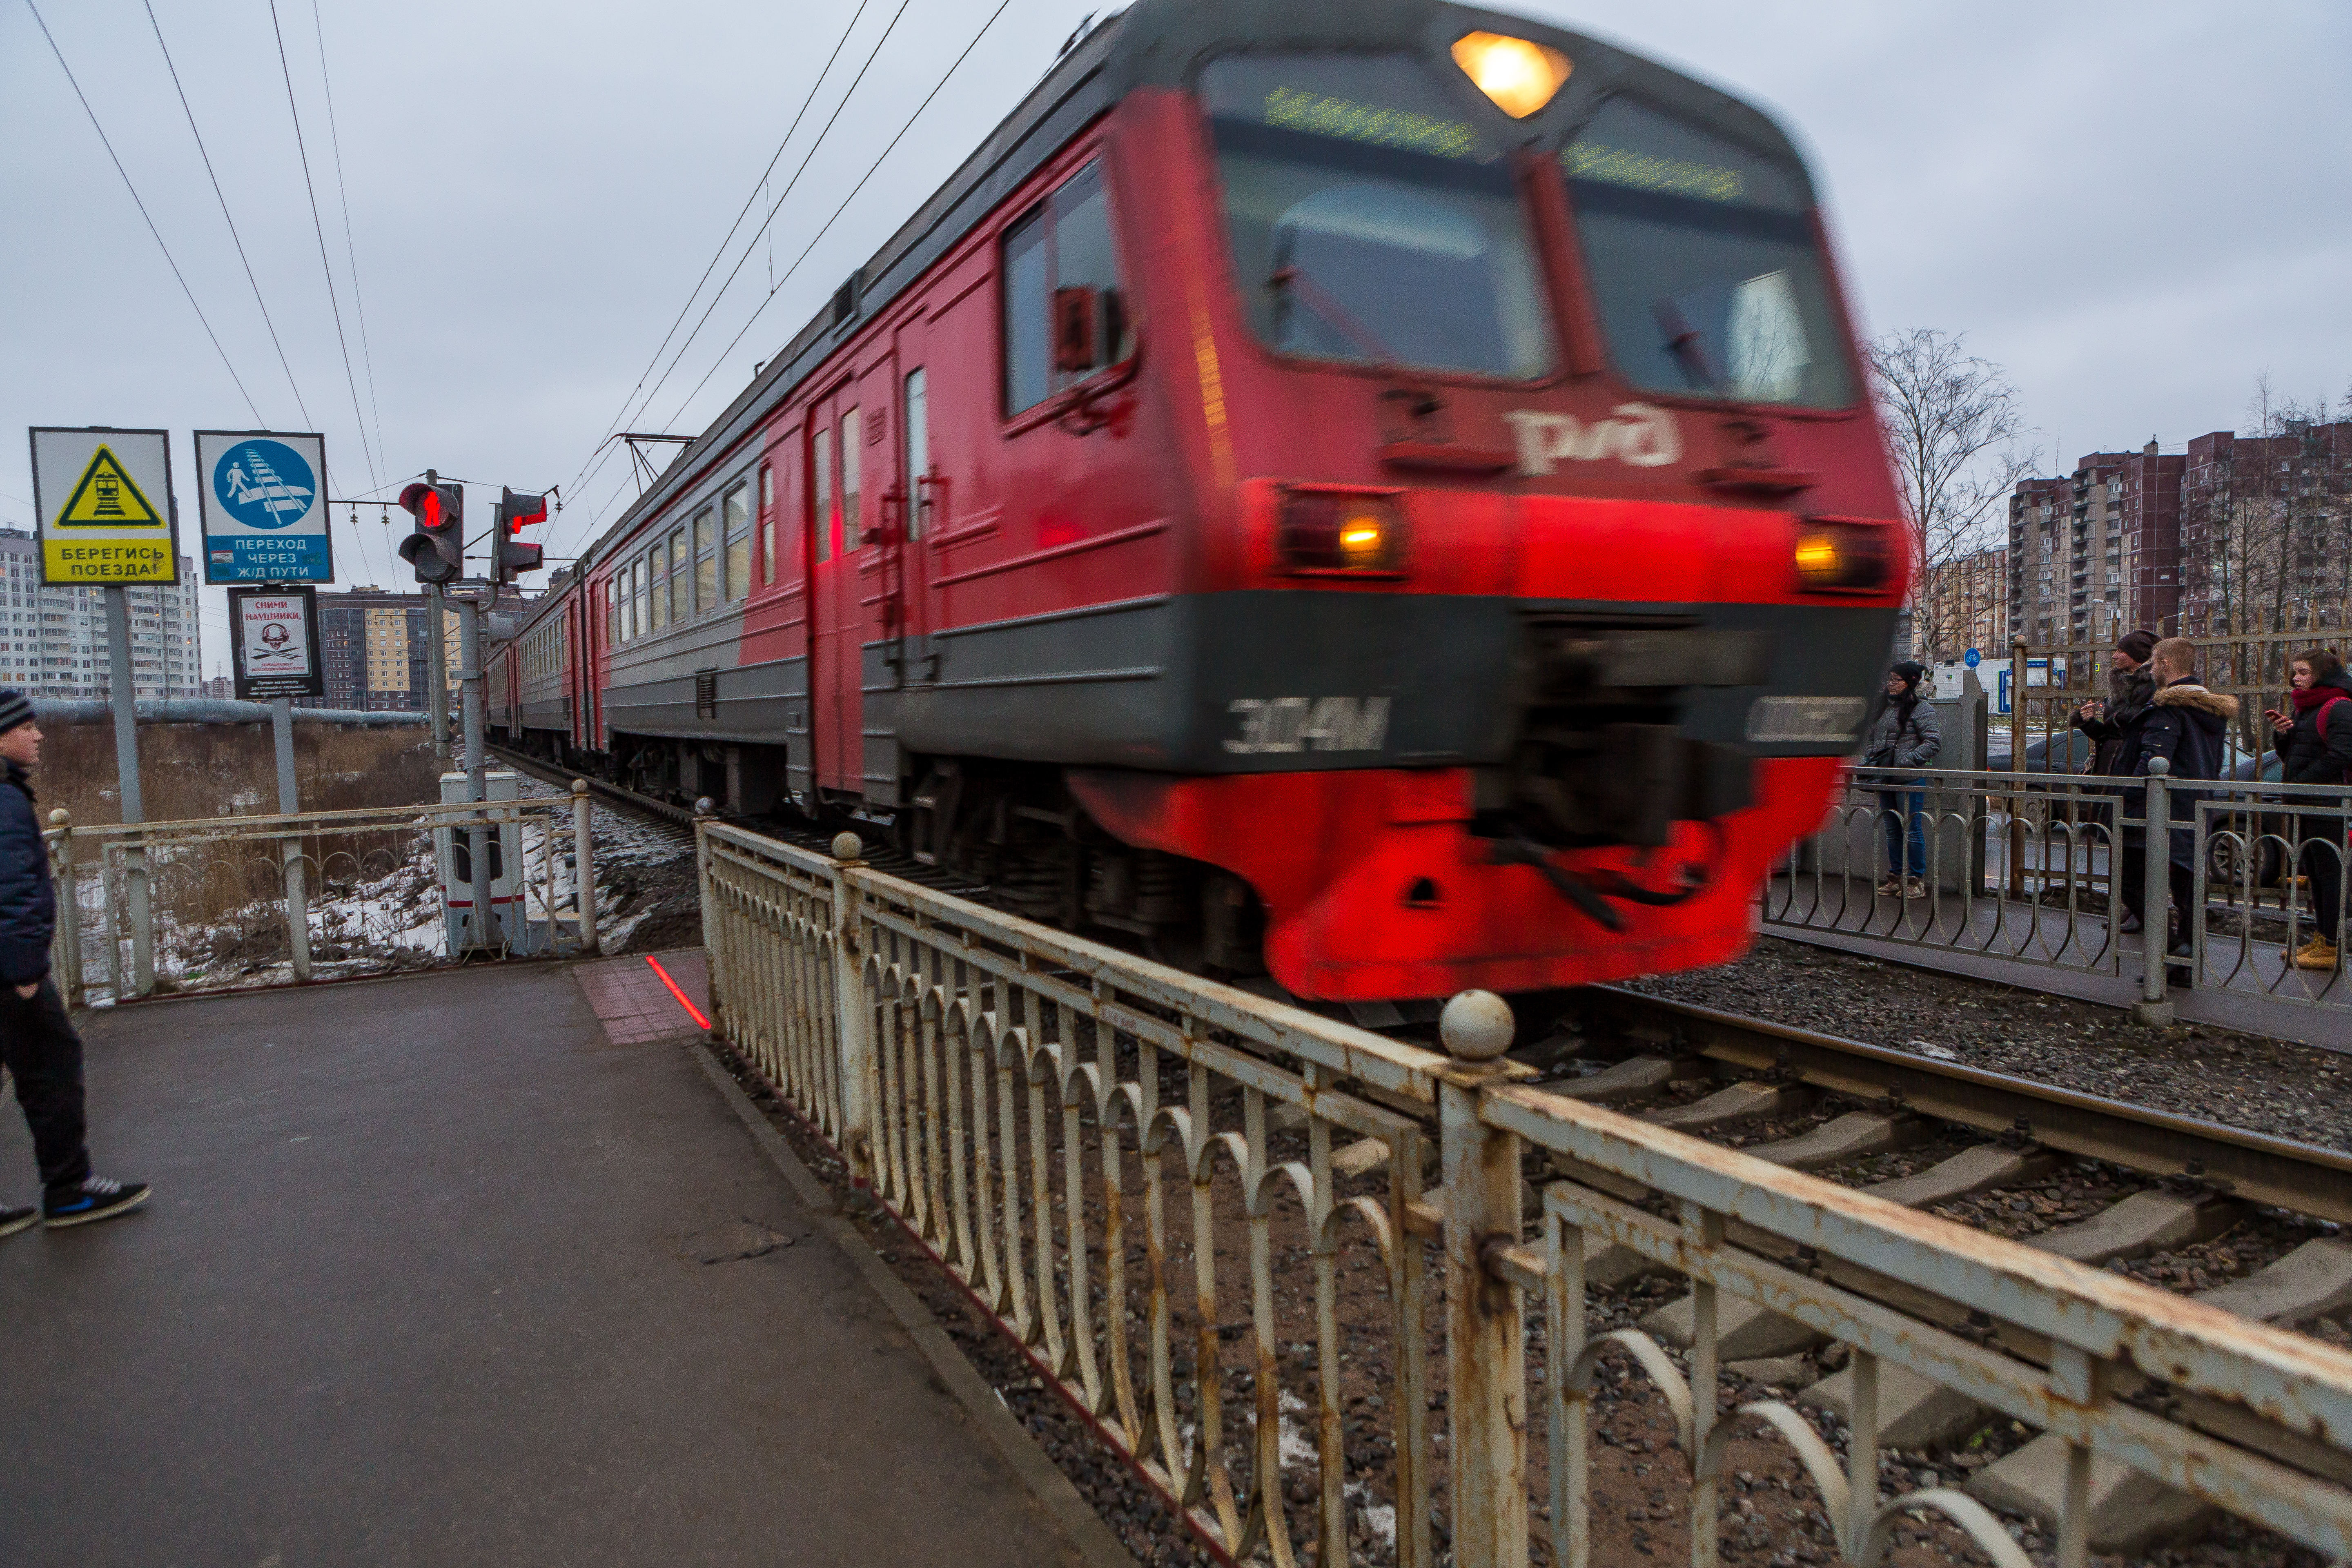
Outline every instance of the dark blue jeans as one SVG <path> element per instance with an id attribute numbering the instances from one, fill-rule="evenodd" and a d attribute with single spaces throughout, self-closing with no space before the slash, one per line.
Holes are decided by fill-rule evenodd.
<path id="1" fill-rule="evenodd" d="M 1925 795 L 1924 791 L 1879 790 L 1880 815 L 1885 838 L 1889 877 L 1924 876 L 1927 867 Z"/>

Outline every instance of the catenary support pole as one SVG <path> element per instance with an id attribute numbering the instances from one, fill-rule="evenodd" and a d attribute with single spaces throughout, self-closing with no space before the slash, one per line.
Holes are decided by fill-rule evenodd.
<path id="1" fill-rule="evenodd" d="M 481 632 L 481 614 L 471 597 L 459 600 L 462 711 L 467 802 L 479 804 L 487 800 Z M 490 831 L 484 814 L 467 827 L 472 891 L 472 945 L 485 950 L 496 947 L 497 940 L 488 840 Z"/>
<path id="2" fill-rule="evenodd" d="M 289 835 L 280 841 L 291 964 L 296 981 L 310 981 L 312 969 L 309 938 L 306 877 L 300 834 Z M 291 816 L 300 810 L 295 756 L 291 698 L 278 698 L 270 703 L 277 770 L 278 812 Z"/>
<path id="3" fill-rule="evenodd" d="M 135 715 L 136 694 L 131 671 L 131 632 L 127 589 L 119 584 L 104 587 L 110 648 L 110 694 L 113 707 L 118 767 L 118 792 L 122 824 L 144 822 Z M 142 846 L 132 843 L 124 851 L 125 896 L 131 928 L 132 957 L 131 994 L 144 997 L 153 989 L 153 932 L 146 852 Z"/>
<path id="4" fill-rule="evenodd" d="M 446 610 L 440 584 L 426 584 L 425 590 L 427 628 L 430 646 L 427 657 L 428 678 L 427 689 L 428 712 L 436 758 L 445 770 L 449 754 L 448 733 Z"/>

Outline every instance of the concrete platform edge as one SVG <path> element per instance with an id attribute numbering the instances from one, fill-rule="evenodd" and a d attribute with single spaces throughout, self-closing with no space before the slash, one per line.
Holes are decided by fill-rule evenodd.
<path id="1" fill-rule="evenodd" d="M 828 1189 L 807 1169 L 704 1041 L 694 1042 L 694 1058 L 795 1194 L 814 1213 L 816 1222 L 903 1325 L 945 1385 L 1093 1568 L 1137 1568 L 1134 1558 L 960 1351 L 937 1321 L 838 1211 Z"/>

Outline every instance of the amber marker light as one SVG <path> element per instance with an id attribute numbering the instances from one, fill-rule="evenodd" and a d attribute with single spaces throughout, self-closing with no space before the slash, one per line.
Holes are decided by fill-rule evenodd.
<path id="1" fill-rule="evenodd" d="M 1523 119 L 1543 109 L 1567 79 L 1572 68 L 1570 59 L 1559 50 L 1527 40 L 1483 31 L 1473 31 L 1454 42 L 1450 51 L 1455 62 L 1491 100 L 1514 119 Z"/>
<path id="2" fill-rule="evenodd" d="M 1892 579 L 1891 531 L 1886 525 L 1811 519 L 1801 528 L 1792 554 L 1800 589 L 1810 592 L 1873 593 L 1883 590 Z"/>
<path id="3" fill-rule="evenodd" d="M 1403 572 L 1407 552 L 1406 521 L 1393 494 L 1299 486 L 1286 488 L 1276 519 L 1274 543 L 1276 569 L 1293 573 L 1394 576 Z"/>

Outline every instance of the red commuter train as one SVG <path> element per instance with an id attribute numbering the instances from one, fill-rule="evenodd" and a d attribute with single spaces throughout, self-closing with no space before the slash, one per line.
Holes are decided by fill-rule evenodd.
<path id="1" fill-rule="evenodd" d="M 1906 583 L 1904 528 L 1812 188 L 1799 153 L 1764 115 L 1721 92 L 1593 38 L 1437 0 L 1141 0 L 1070 48 L 1026 100 L 541 599 L 493 668 L 490 722 L 507 742 L 637 788 L 748 814 L 848 815 L 1054 923 L 1129 933 L 1168 956 L 1339 1002 L 1532 992 L 1722 961 L 1747 942 L 1753 889 L 1773 858 L 1813 827 L 1866 720 Z"/>

